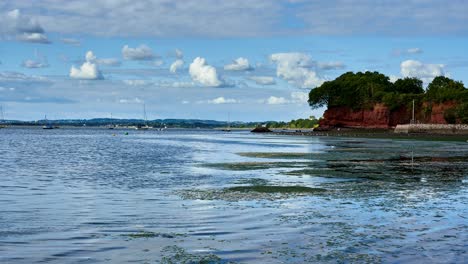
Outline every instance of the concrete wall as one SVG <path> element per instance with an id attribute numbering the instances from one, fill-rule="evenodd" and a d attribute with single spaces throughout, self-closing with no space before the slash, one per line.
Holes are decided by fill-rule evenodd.
<path id="1" fill-rule="evenodd" d="M 401 125 L 397 125 L 394 131 L 396 133 L 418 133 L 439 134 L 468 134 L 468 124 L 403 124 Z"/>

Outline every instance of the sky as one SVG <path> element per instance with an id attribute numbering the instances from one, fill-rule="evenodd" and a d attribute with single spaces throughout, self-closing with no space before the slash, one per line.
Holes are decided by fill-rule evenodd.
<path id="1" fill-rule="evenodd" d="M 47 115 L 49 119 L 85 119 L 98 117 L 143 118 L 143 104 L 149 119 L 172 118 L 207 119 L 239 121 L 288 120 L 322 115 L 325 109 L 312 109 L 306 104 L 310 90 L 349 71 L 378 71 L 390 77 L 391 81 L 405 77 L 418 77 L 427 85 L 434 77 L 443 75 L 468 84 L 468 1 L 404 0 L 383 1 L 365 0 L 308 0 L 141 0 L 137 1 L 127 0 L 7 0 L 0 2 L 0 101 L 6 119 L 37 120 Z"/>

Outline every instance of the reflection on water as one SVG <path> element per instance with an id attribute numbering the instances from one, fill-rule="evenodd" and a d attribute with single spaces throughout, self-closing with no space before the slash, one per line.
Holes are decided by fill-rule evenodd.
<path id="1" fill-rule="evenodd" d="M 321 137 L 315 138 L 257 135 L 244 132 L 189 131 L 143 132 L 133 131 L 127 136 L 121 131 L 82 129 L 41 130 L 40 129 L 0 129 L 0 263 L 48 262 L 53 263 L 103 262 L 116 263 L 139 262 L 185 263 L 210 262 L 215 263 L 238 262 L 246 263 L 365 262 L 464 262 L 467 256 L 468 226 L 468 144 L 456 142 L 407 141 Z"/>

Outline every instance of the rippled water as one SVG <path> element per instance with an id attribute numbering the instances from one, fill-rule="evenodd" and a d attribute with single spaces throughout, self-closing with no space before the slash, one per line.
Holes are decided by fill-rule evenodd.
<path id="1" fill-rule="evenodd" d="M 224 133 L 215 131 L 131 131 L 127 136 L 121 130 L 87 129 L 67 129 L 51 130 L 10 128 L 0 130 L 0 263 L 130 263 L 195 263 L 201 261 L 213 262 L 268 263 L 340 262 L 375 263 L 383 262 L 466 263 L 468 246 L 468 143 L 339 138 L 327 137 L 314 138 L 267 135 L 255 135 L 245 132 Z M 301 186 L 324 189 L 318 193 L 234 192 L 227 188 L 235 186 Z"/>

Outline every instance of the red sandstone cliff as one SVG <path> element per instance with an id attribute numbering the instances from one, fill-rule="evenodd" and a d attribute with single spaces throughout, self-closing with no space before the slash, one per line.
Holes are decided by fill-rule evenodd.
<path id="1" fill-rule="evenodd" d="M 320 122 L 320 127 L 324 128 L 339 127 L 362 128 L 376 128 L 385 129 L 392 128 L 399 124 L 405 124 L 410 122 L 412 116 L 411 109 L 407 109 L 406 107 L 401 107 L 395 110 L 391 111 L 384 104 L 376 104 L 372 109 L 360 110 L 353 110 L 348 107 L 331 107 L 324 112 L 324 117 Z M 415 119 L 419 122 L 424 123 L 443 124 L 447 123 L 444 117 L 445 111 L 456 106 L 456 102 L 448 102 L 441 104 L 434 104 L 424 103 L 422 107 L 415 113 Z"/>

